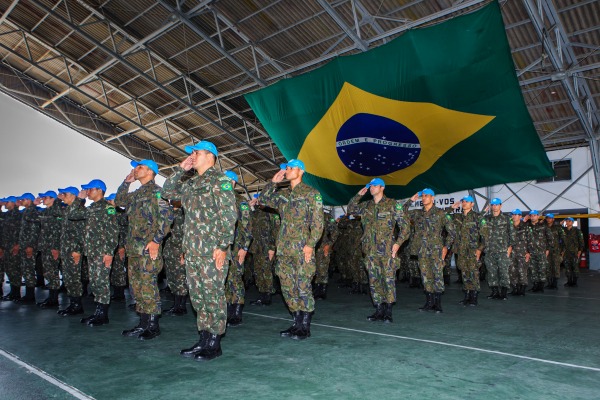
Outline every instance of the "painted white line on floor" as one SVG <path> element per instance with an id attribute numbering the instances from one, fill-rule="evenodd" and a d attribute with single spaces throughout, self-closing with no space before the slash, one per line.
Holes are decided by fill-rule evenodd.
<path id="1" fill-rule="evenodd" d="M 57 387 L 65 391 L 73 396 L 78 399 L 85 400 L 94 400 L 94 398 L 85 394 L 76 388 L 69 385 L 53 377 L 44 371 L 34 366 L 23 361 L 17 356 L 2 349 L 0 349 L 0 354 L 6 358 L 12 361 L 16 364 L 26 369 L 32 373 L 38 376 Z"/>
<path id="2" fill-rule="evenodd" d="M 584 366 L 580 365 L 560 362 L 515 354 L 492 350 L 438 341 L 423 339 L 390 334 L 381 333 L 349 328 L 323 324 L 311 323 L 312 326 L 317 326 L 353 332 L 363 333 L 372 335 L 395 338 L 412 341 L 439 345 L 487 353 L 522 359 L 527 360 L 573 368 L 588 370 L 598 372 L 600 372 L 600 368 Z M 249 312 L 245 312 L 245 314 L 266 318 L 288 321 L 292 321 L 288 318 L 276 317 L 253 313 Z"/>

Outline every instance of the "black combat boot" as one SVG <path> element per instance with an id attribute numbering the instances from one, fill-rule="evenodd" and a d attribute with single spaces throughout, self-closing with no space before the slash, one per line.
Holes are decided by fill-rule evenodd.
<path id="1" fill-rule="evenodd" d="M 7 301 L 13 301 L 21 297 L 20 290 L 20 286 L 16 286 L 11 284 L 10 287 L 11 289 L 9 293 L 2 298 L 2 300 Z"/>
<path id="2" fill-rule="evenodd" d="M 85 297 L 89 295 L 88 290 L 88 286 L 90 281 L 88 280 L 83 280 L 81 281 L 82 285 L 82 291 L 83 289 L 82 297 Z"/>
<path id="3" fill-rule="evenodd" d="M 538 292 L 543 293 L 544 293 L 544 282 L 539 282 L 538 288 Z"/>
<path id="4" fill-rule="evenodd" d="M 508 293 L 509 295 L 514 296 L 518 296 L 519 294 L 519 284 L 515 284 L 517 285 L 511 285 L 512 289 L 510 293 Z"/>
<path id="5" fill-rule="evenodd" d="M 231 315 L 227 322 L 227 326 L 234 327 L 240 326 L 242 323 L 242 316 L 243 304 L 235 303 L 236 304 L 232 304 Z"/>
<path id="6" fill-rule="evenodd" d="M 451 284 L 451 279 L 450 275 L 443 275 L 444 284 L 450 286 Z"/>
<path id="7" fill-rule="evenodd" d="M 527 285 L 526 284 L 522 284 L 521 286 L 520 284 L 520 289 L 519 296 L 524 296 L 526 295 L 525 291 L 526 292 Z"/>
<path id="8" fill-rule="evenodd" d="M 549 288 L 553 289 L 557 289 L 557 279 L 556 277 L 552 277 L 551 280 L 551 287 Z"/>
<path id="9" fill-rule="evenodd" d="M 140 317 L 138 325 L 131 329 L 125 330 L 123 330 L 121 334 L 126 337 L 139 337 L 142 332 L 143 332 L 147 329 L 149 316 L 148 314 L 141 314 Z"/>
<path id="10" fill-rule="evenodd" d="M 501 300 L 507 300 L 507 292 L 508 288 L 506 287 L 501 287 L 500 292 L 498 299 Z"/>
<path id="11" fill-rule="evenodd" d="M 259 293 L 259 298 L 256 300 L 251 302 L 250 304 L 253 305 L 264 306 L 268 306 L 272 304 L 272 297 L 271 293 Z"/>
<path id="12" fill-rule="evenodd" d="M 35 287 L 26 287 L 26 292 L 24 296 L 15 300 L 16 303 L 28 305 L 29 304 L 35 304 L 36 301 L 35 296 Z"/>
<path id="13" fill-rule="evenodd" d="M 113 290 L 113 294 L 110 298 L 114 301 L 123 301 L 125 300 L 125 296 L 124 292 L 125 288 L 124 286 L 115 286 Z"/>
<path id="14" fill-rule="evenodd" d="M 169 315 L 173 315 L 173 312 L 177 310 L 179 308 L 181 300 L 181 296 L 175 295 L 174 296 L 174 301 L 173 306 L 164 312 L 164 313 Z"/>
<path id="15" fill-rule="evenodd" d="M 207 340 L 210 334 L 206 331 L 199 331 L 199 341 L 195 343 L 192 347 L 185 349 L 180 350 L 180 355 L 187 358 L 192 358 L 196 356 L 206 345 Z"/>
<path id="16" fill-rule="evenodd" d="M 410 283 L 408 287 L 411 288 L 419 288 L 420 286 L 420 277 L 411 277 Z"/>
<path id="17" fill-rule="evenodd" d="M 107 304 L 97 303 L 97 307 L 95 315 L 87 323 L 87 325 L 92 327 L 104 325 L 109 323 L 108 312 L 109 305 Z"/>
<path id="18" fill-rule="evenodd" d="M 298 327 L 292 335 L 291 338 L 295 340 L 303 340 L 311 336 L 310 327 L 312 316 L 312 312 L 304 311 L 300 311 L 301 314 L 300 323 Z"/>
<path id="19" fill-rule="evenodd" d="M 564 287 L 571 287 L 572 285 L 572 277 L 570 275 L 567 277 L 567 281 L 564 285 Z"/>
<path id="20" fill-rule="evenodd" d="M 155 338 L 160 335 L 161 331 L 159 325 L 159 316 L 155 314 L 149 314 L 151 315 L 146 314 L 147 316 L 147 322 L 146 329 L 137 337 L 141 340 L 150 340 Z"/>
<path id="21" fill-rule="evenodd" d="M 295 332 L 295 331 L 299 326 L 301 322 L 302 316 L 301 311 L 297 311 L 293 313 L 294 321 L 293 325 L 288 328 L 288 329 L 281 331 L 280 332 L 280 336 L 283 337 L 291 337 Z"/>
<path id="22" fill-rule="evenodd" d="M 384 323 L 391 323 L 393 322 L 392 311 L 393 304 L 389 303 L 384 303 L 385 306 L 383 320 Z"/>
<path id="23" fill-rule="evenodd" d="M 179 304 L 178 308 L 171 313 L 171 315 L 176 316 L 182 316 L 187 314 L 187 308 L 186 304 L 187 300 L 187 295 L 183 295 L 185 296 L 178 296 L 179 298 Z"/>
<path id="24" fill-rule="evenodd" d="M 208 333 L 205 346 L 193 357 L 197 361 L 208 361 L 218 357 L 222 355 L 222 351 L 220 345 L 221 335 L 216 334 Z"/>
<path id="25" fill-rule="evenodd" d="M 471 291 L 471 294 L 469 306 L 473 306 L 473 307 L 478 305 L 478 293 L 480 292 L 475 291 Z"/>
<path id="26" fill-rule="evenodd" d="M 426 297 L 426 301 L 424 305 L 418 309 L 421 311 L 433 311 L 434 301 L 434 294 L 432 293 L 427 292 L 425 293 Z"/>
<path id="27" fill-rule="evenodd" d="M 319 294 L 320 294 L 319 298 L 323 300 L 326 300 L 327 296 L 327 284 L 320 284 L 320 290 Z"/>
<path id="28" fill-rule="evenodd" d="M 84 312 L 83 307 L 82 307 L 80 298 L 76 297 L 69 297 L 69 305 L 65 308 L 57 311 L 57 314 L 63 316 L 81 314 Z"/>
<path id="29" fill-rule="evenodd" d="M 433 294 L 434 300 L 434 304 L 432 310 L 433 311 L 436 313 L 442 313 L 443 311 L 441 303 L 441 299 L 442 293 L 438 292 L 437 292 Z"/>
<path id="30" fill-rule="evenodd" d="M 48 309 L 55 308 L 59 305 L 58 298 L 58 290 L 54 289 L 49 289 L 49 295 L 47 299 L 40 303 L 37 303 L 38 306 L 43 309 Z"/>
<path id="31" fill-rule="evenodd" d="M 100 303 L 94 302 L 96 308 L 94 314 L 90 315 L 87 317 L 81 318 L 80 321 L 81 323 L 86 324 L 96 316 L 99 311 L 100 305 Z"/>
<path id="32" fill-rule="evenodd" d="M 367 320 L 372 321 L 376 321 L 383 320 L 384 314 L 384 305 L 382 304 L 377 304 L 376 306 L 375 304 L 376 309 L 375 312 L 371 315 L 367 316 Z"/>
<path id="33" fill-rule="evenodd" d="M 471 303 L 470 302 L 471 291 L 463 290 L 464 296 L 463 300 L 459 301 L 459 304 L 465 306 Z"/>
<path id="34" fill-rule="evenodd" d="M 492 291 L 491 294 L 486 297 L 489 299 L 497 299 L 499 295 L 498 287 L 497 286 L 493 286 L 491 287 Z"/>
<path id="35" fill-rule="evenodd" d="M 573 287 L 577 287 L 578 286 L 577 284 L 578 278 L 577 276 L 573 276 L 572 278 L 572 282 L 571 286 Z"/>
<path id="36" fill-rule="evenodd" d="M 409 277 L 407 272 L 403 272 L 401 275 L 401 278 L 399 279 L 399 283 L 404 283 L 409 281 Z"/>

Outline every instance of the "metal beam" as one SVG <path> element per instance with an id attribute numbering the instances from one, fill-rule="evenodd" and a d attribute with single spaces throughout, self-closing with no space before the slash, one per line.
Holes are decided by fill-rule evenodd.
<path id="1" fill-rule="evenodd" d="M 542 209 L 542 212 L 544 212 L 561 197 L 576 184 L 593 169 L 593 166 L 591 166 L 570 184 L 551 201 Z"/>
<path id="2" fill-rule="evenodd" d="M 356 32 L 349 28 L 340 16 L 330 4 L 329 4 L 327 0 L 316 0 L 319 4 L 334 21 L 345 33 L 354 43 L 356 48 L 357 48 L 364 52 L 368 50 L 368 44 L 359 37 L 359 32 L 361 31 Z"/>
<path id="3" fill-rule="evenodd" d="M 3 14 L 0 17 L 0 25 L 5 22 L 10 13 L 12 12 L 19 2 L 19 0 L 13 0 L 13 1 Z"/>

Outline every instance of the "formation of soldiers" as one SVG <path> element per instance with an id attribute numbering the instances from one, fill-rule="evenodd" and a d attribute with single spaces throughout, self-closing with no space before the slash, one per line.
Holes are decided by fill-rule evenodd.
<path id="1" fill-rule="evenodd" d="M 580 257 L 584 249 L 583 234 L 568 217 L 564 227 L 555 222 L 553 213 L 544 216 L 532 209 L 525 218 L 517 208 L 508 214 L 502 213 L 502 201 L 495 197 L 482 213 L 474 211 L 474 198 L 466 196 L 447 210 L 436 207 L 434 190 L 427 188 L 404 201 L 385 197 L 385 182 L 377 177 L 351 199 L 346 214 L 336 219 L 331 211 L 324 210 L 320 193 L 302 181 L 305 167 L 299 159 L 283 164 L 270 183 L 249 202 L 234 190 L 239 178 L 233 171 L 220 172 L 214 167 L 219 153 L 214 144 L 204 141 L 185 148 L 189 155 L 161 188 L 154 180 L 159 171 L 153 160 L 135 161 L 117 192 L 107 197 L 105 183 L 97 178 L 79 188 L 71 186 L 53 191 L 0 199 L 0 276 L 10 281 L 10 293 L 0 293 L 2 300 L 35 305 L 36 256 L 41 260 L 49 296 L 36 304 L 43 309 L 58 309 L 61 278 L 70 303 L 56 312 L 64 317 L 84 314 L 82 298 L 89 288 L 96 305 L 94 313 L 81 319 L 82 325 L 99 326 L 108 324 L 110 301 L 122 301 L 127 287 L 140 321 L 134 328 L 123 330 L 121 335 L 147 341 L 160 336 L 159 318 L 164 314 L 176 316 L 186 315 L 188 297 L 197 314 L 198 342 L 180 352 L 182 356 L 207 361 L 222 355 L 221 340 L 227 328 L 241 326 L 246 286 L 253 279 L 260 293 L 253 306 L 271 306 L 273 294 L 281 293 L 294 322 L 279 335 L 301 341 L 309 337 L 316 299 L 326 300 L 330 277 L 337 270 L 340 284 L 354 294 L 370 294 L 375 311 L 366 319 L 392 323 L 397 281 L 408 282 L 410 288 L 423 288 L 426 300 L 420 311 L 443 313 L 441 298 L 449 281 L 450 258 L 454 256 L 464 295 L 462 306 L 477 306 L 483 271 L 491 291 L 488 298 L 506 300 L 508 295 L 523 296 L 530 282 L 532 293 L 556 288 L 563 264 L 568 287 L 577 287 Z M 174 306 L 163 311 L 158 279 L 164 267 Z M 130 185 L 137 180 L 141 186 L 130 192 Z M 290 187 L 279 187 L 285 178 Z M 25 294 L 21 293 L 21 281 L 25 283 Z"/>

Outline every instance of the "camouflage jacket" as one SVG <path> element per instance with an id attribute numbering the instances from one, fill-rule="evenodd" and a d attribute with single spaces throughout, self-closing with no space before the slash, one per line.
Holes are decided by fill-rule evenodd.
<path id="1" fill-rule="evenodd" d="M 29 247 L 36 249 L 38 244 L 39 236 L 41 227 L 40 222 L 40 210 L 35 206 L 30 206 L 30 207 L 23 209 L 21 225 L 19 237 L 19 245 L 22 250 Z"/>
<path id="2" fill-rule="evenodd" d="M 400 201 L 389 198 L 384 195 L 378 203 L 371 199 L 365 202 L 358 203 L 363 196 L 357 193 L 350 201 L 348 205 L 348 213 L 361 216 L 361 220 L 364 231 L 362 237 L 362 250 L 367 255 L 391 256 L 392 247 L 395 243 L 400 247 L 409 235 L 409 222 L 404 216 L 403 207 Z"/>
<path id="3" fill-rule="evenodd" d="M 524 259 L 527 253 L 532 254 L 532 229 L 531 225 L 520 221 L 519 225 L 515 226 L 513 223 L 514 229 L 515 239 L 512 250 L 512 256 L 520 259 Z"/>
<path id="4" fill-rule="evenodd" d="M 250 248 L 250 252 L 257 254 L 267 254 L 269 250 L 276 250 L 275 242 L 275 238 L 277 234 L 274 216 L 275 215 L 263 209 L 257 208 L 250 214 L 251 220 L 251 226 L 253 239 Z"/>
<path id="5" fill-rule="evenodd" d="M 324 214 L 324 229 L 323 234 L 316 247 L 321 247 L 327 245 L 331 247 L 335 242 L 338 238 L 339 234 L 337 227 L 337 224 L 334 217 L 330 213 L 326 212 Z"/>
<path id="6" fill-rule="evenodd" d="M 575 227 L 573 227 L 570 229 L 564 229 L 565 235 L 565 253 L 571 254 L 575 254 L 580 251 L 584 251 L 584 243 L 582 231 Z"/>
<path id="7" fill-rule="evenodd" d="M 3 224 L 2 235 L 0 239 L 0 247 L 4 249 L 5 252 L 11 251 L 13 246 L 19 243 L 19 236 L 21 224 L 22 214 L 15 205 L 15 208 L 2 214 L 4 218 Z"/>
<path id="8" fill-rule="evenodd" d="M 236 250 L 243 249 L 248 250 L 252 241 L 252 230 L 250 214 L 250 207 L 247 201 L 240 195 L 236 193 L 235 197 L 238 214 L 235 231 L 233 248 Z"/>
<path id="9" fill-rule="evenodd" d="M 166 237 L 164 241 L 163 254 L 165 258 L 178 259 L 183 252 L 182 247 L 183 235 L 184 217 L 184 213 L 182 207 L 177 209 L 172 209 L 174 217 L 169 233 Z"/>
<path id="10" fill-rule="evenodd" d="M 126 248 L 126 242 L 129 226 L 127 213 L 126 213 L 125 209 L 116 206 L 118 230 L 119 231 L 118 236 L 118 248 Z"/>
<path id="11" fill-rule="evenodd" d="M 281 226 L 279 230 L 277 241 L 277 254 L 285 256 L 293 256 L 302 252 L 305 245 L 314 249 L 323 232 L 323 209 L 322 198 L 319 192 L 303 182 L 298 183 L 293 189 L 289 188 L 278 190 L 276 184 L 270 182 L 266 185 L 261 197 L 261 203 L 278 210 L 281 218 Z"/>
<path id="12" fill-rule="evenodd" d="M 53 205 L 44 209 L 40 214 L 41 229 L 39 239 L 39 246 L 40 250 L 60 250 L 61 230 L 65 209 L 62 203 L 58 199 L 54 201 Z"/>
<path id="13" fill-rule="evenodd" d="M 175 173 L 168 178 L 164 185 L 162 195 L 166 198 L 174 200 L 181 200 L 185 214 L 183 248 L 186 258 L 193 257 L 212 257 L 214 250 L 218 248 L 227 252 L 233 242 L 237 215 L 235 197 L 230 178 L 212 167 L 208 169 L 202 175 L 198 174 L 182 183 L 181 179 L 186 172 L 178 166 Z"/>
<path id="14" fill-rule="evenodd" d="M 565 232 L 562 226 L 558 224 L 554 224 L 549 227 L 553 237 L 552 241 L 550 245 L 550 249 L 551 253 L 563 253 L 565 248 Z"/>
<path id="15" fill-rule="evenodd" d="M 483 251 L 485 247 L 484 236 L 484 231 L 486 228 L 486 222 L 484 217 L 480 214 L 472 210 L 465 215 L 464 212 L 448 214 L 452 217 L 456 230 L 456 238 L 451 250 L 456 254 L 461 255 L 474 254 L 475 250 Z"/>
<path id="16" fill-rule="evenodd" d="M 72 218 L 85 218 L 85 227 L 83 239 L 84 250 L 84 254 L 90 257 L 100 257 L 106 255 L 113 256 L 118 244 L 118 228 L 115 208 L 106 201 L 107 200 L 103 198 L 98 201 L 93 203 L 88 208 L 74 208 L 70 214 Z"/>
<path id="17" fill-rule="evenodd" d="M 515 241 L 515 230 L 511 217 L 505 214 L 500 213 L 497 217 L 492 214 L 487 215 L 486 218 L 487 228 L 485 233 L 486 253 L 491 254 L 496 254 L 504 252 L 507 252 L 508 248 L 512 246 L 514 247 Z"/>
<path id="18" fill-rule="evenodd" d="M 126 211 L 128 220 L 128 228 L 126 242 L 126 251 L 128 256 L 137 256 L 148 255 L 148 251 L 145 249 L 149 242 L 153 242 L 161 244 L 169 230 L 173 217 L 171 210 L 167 202 L 161 198 L 161 187 L 152 180 L 136 189 L 133 193 L 128 193 L 129 189 L 130 183 L 124 181 L 119 187 L 115 199 L 115 204 L 120 207 L 124 207 Z M 159 258 L 162 251 L 159 246 Z"/>
<path id="19" fill-rule="evenodd" d="M 408 210 L 412 200 L 408 199 L 404 206 L 405 213 L 414 225 L 414 234 L 411 238 L 412 245 L 416 246 L 414 252 L 417 248 L 417 254 L 420 258 L 429 257 L 442 249 L 444 246 L 451 250 L 455 240 L 456 234 L 456 229 L 451 217 L 445 213 L 445 211 L 433 206 L 426 212 L 424 208 Z M 443 236 L 444 229 L 447 233 L 446 237 Z"/>
<path id="20" fill-rule="evenodd" d="M 67 206 L 64 211 L 64 215 L 62 220 L 61 233 L 61 244 L 60 249 L 61 257 L 66 257 L 74 252 L 79 253 L 83 253 L 83 241 L 85 229 L 85 221 L 86 209 L 83 202 L 78 199 L 75 199 L 72 204 Z"/>
<path id="21" fill-rule="evenodd" d="M 532 229 L 532 238 L 531 255 L 545 255 L 545 252 L 550 250 L 551 242 L 552 244 L 553 238 L 552 233 L 549 227 L 544 222 L 540 221 L 536 224 L 531 223 L 531 221 L 528 221 Z"/>

